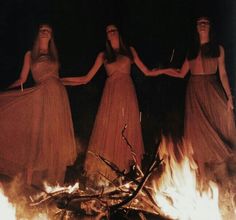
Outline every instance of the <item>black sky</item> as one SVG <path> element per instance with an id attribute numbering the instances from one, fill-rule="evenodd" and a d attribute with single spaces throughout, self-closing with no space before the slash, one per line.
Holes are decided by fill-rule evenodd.
<path id="1" fill-rule="evenodd" d="M 193 21 L 196 16 L 206 15 L 212 18 L 219 41 L 225 48 L 227 68 L 231 86 L 234 90 L 235 96 L 236 82 L 235 84 L 236 58 L 235 48 L 236 40 L 236 5 L 235 0 L 196 1 L 186 0 L 55 0 L 1 0 L 0 7 L 0 86 L 3 90 L 19 76 L 24 54 L 31 47 L 37 23 L 48 22 L 54 26 L 55 39 L 59 52 L 61 67 L 59 76 L 73 76 L 86 74 L 93 63 L 98 52 L 104 49 L 105 41 L 105 26 L 110 23 L 116 23 L 119 27 L 123 36 L 129 44 L 135 47 L 143 61 L 150 68 L 168 66 L 180 67 L 184 58 L 193 27 Z M 134 80 L 143 117 L 142 126 L 146 146 L 154 145 L 161 132 L 173 133 L 177 136 L 181 135 L 182 129 L 184 98 L 186 80 L 173 79 L 164 76 L 150 79 L 143 76 L 137 68 L 133 67 L 132 75 Z M 70 100 L 76 134 L 83 140 L 87 142 L 94 120 L 105 78 L 103 67 L 88 85 L 74 88 L 67 88 Z M 175 49 L 175 54 L 172 64 L 168 63 L 173 49 Z M 32 86 L 32 78 L 28 77 L 27 86 Z"/>

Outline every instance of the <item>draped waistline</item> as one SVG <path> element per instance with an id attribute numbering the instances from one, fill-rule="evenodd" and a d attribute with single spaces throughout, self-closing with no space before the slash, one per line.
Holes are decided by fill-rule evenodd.
<path id="1" fill-rule="evenodd" d="M 191 74 L 191 77 L 210 77 L 218 75 L 216 73 L 210 74 L 203 73 L 199 73 L 197 74 Z"/>
<path id="2" fill-rule="evenodd" d="M 130 77 L 130 73 L 124 72 L 114 72 L 113 74 L 109 75 L 107 75 L 108 79 L 115 79 L 119 78 Z"/>
<path id="3" fill-rule="evenodd" d="M 212 80 L 216 80 L 217 78 L 217 74 L 191 74 L 190 79 L 192 81 L 199 81 Z"/>
<path id="4" fill-rule="evenodd" d="M 37 79 L 34 80 L 38 83 L 41 83 L 47 81 L 51 79 L 58 79 L 59 81 L 59 77 L 57 75 L 53 75 L 50 74 L 46 75 L 45 75 Z"/>

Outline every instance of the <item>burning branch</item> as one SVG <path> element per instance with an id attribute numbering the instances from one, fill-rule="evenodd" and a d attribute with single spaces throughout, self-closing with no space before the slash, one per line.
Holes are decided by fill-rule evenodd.
<path id="1" fill-rule="evenodd" d="M 153 199 L 149 191 L 145 186 L 148 179 L 152 173 L 159 165 L 161 161 L 160 161 L 155 157 L 144 176 L 142 177 L 140 181 L 136 179 L 133 179 L 123 172 L 119 170 L 117 166 L 114 165 L 107 160 L 100 156 L 99 157 L 110 167 L 114 170 L 122 177 L 127 181 L 123 184 L 115 187 L 111 187 L 107 189 L 97 193 L 93 194 L 86 194 L 86 192 L 79 190 L 79 188 L 71 192 L 67 191 L 63 188 L 56 191 L 50 192 L 44 191 L 46 198 L 45 197 L 39 201 L 34 201 L 30 206 L 38 206 L 47 203 L 55 203 L 59 209 L 65 210 L 61 214 L 62 220 L 66 215 L 66 211 L 77 213 L 81 213 L 86 215 L 109 216 L 109 213 L 114 213 L 119 210 L 126 209 L 135 209 L 140 211 L 138 212 L 142 212 L 145 210 L 141 208 L 143 207 L 138 208 L 133 204 L 136 202 L 130 203 L 140 196 L 140 200 L 146 204 L 144 205 L 149 207 L 150 212 L 154 214 L 158 214 L 159 208 Z M 129 179 L 129 182 L 126 180 Z M 145 195 L 147 196 L 145 199 Z"/>
<path id="2" fill-rule="evenodd" d="M 36 198 L 36 200 L 32 202 L 31 206 L 39 206 L 46 203 L 55 203 L 58 208 L 62 210 L 61 215 L 61 220 L 66 216 L 66 212 L 79 213 L 86 215 L 96 215 L 98 220 L 105 216 L 109 217 L 110 213 L 115 213 L 121 210 L 136 210 L 141 213 L 150 211 L 149 212 L 159 216 L 160 210 L 150 192 L 150 189 L 145 185 L 148 179 L 156 168 L 160 165 L 162 161 L 158 159 L 157 154 L 154 158 L 144 175 L 137 163 L 136 155 L 132 146 L 124 134 L 127 125 L 126 124 L 122 131 L 122 136 L 131 150 L 133 159 L 135 163 L 136 173 L 136 177 L 131 176 L 130 173 L 126 173 L 125 170 L 121 171 L 116 164 L 97 154 L 92 152 L 89 152 L 98 158 L 117 174 L 117 178 L 121 178 L 120 185 L 109 180 L 114 186 L 111 186 L 105 189 L 104 188 L 99 192 L 94 191 L 95 190 L 84 191 L 80 190 L 79 187 L 72 187 L 72 191 L 65 187 L 55 190 L 47 191 L 43 190 L 43 196 Z M 145 207 L 140 206 L 136 199 L 145 204 Z M 91 194 L 91 191 L 95 192 Z"/>
<path id="3" fill-rule="evenodd" d="M 156 157 L 154 161 L 152 164 L 151 164 L 148 170 L 142 179 L 137 188 L 132 194 L 132 195 L 128 197 L 124 200 L 118 204 L 112 206 L 109 208 L 113 211 L 125 205 L 133 200 L 138 194 L 142 189 L 147 180 L 150 176 L 153 171 L 157 166 L 157 162 Z"/>
<path id="4" fill-rule="evenodd" d="M 142 177 L 139 177 L 136 179 L 133 178 L 128 174 L 123 171 L 120 171 L 118 167 L 113 163 L 99 155 L 96 154 L 92 152 L 89 153 L 91 153 L 102 160 L 105 164 L 111 168 L 118 176 L 124 179 L 124 181 L 132 181 L 130 182 L 137 185 L 135 186 L 139 186 L 140 184 L 139 179 Z M 152 170 L 151 172 L 150 169 L 153 170 L 159 165 L 161 164 L 162 160 L 159 160 L 156 155 L 147 172 L 151 174 Z M 153 205 L 157 205 L 156 204 L 155 200 L 154 200 L 146 186 L 145 187 L 144 185 L 143 190 L 153 204 Z M 121 187 L 120 186 L 116 186 L 119 187 L 121 190 Z M 126 138 L 128 144 L 129 143 L 127 139 Z M 129 144 L 131 147 L 131 148 L 133 147 Z M 145 178 L 145 175 L 144 176 Z"/>

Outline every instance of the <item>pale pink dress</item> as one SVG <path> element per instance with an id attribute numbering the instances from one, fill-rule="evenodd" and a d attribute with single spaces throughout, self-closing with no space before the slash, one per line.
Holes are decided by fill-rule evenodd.
<path id="1" fill-rule="evenodd" d="M 116 61 L 109 64 L 105 62 L 105 67 L 107 74 L 107 78 L 94 125 L 89 143 L 88 150 L 100 155 L 113 163 L 122 171 L 124 170 L 129 171 L 129 167 L 133 162 L 132 154 L 130 149 L 122 137 L 122 130 L 127 123 L 127 128 L 125 132 L 125 135 L 132 146 L 136 155 L 138 164 L 141 166 L 141 162 L 144 151 L 139 113 L 139 109 L 135 89 L 130 75 L 131 61 L 128 57 L 119 55 Z M 106 182 L 106 179 L 101 176 L 100 173 L 110 180 L 112 181 L 116 176 L 114 172 L 112 172 L 110 168 L 93 155 L 87 152 L 85 164 L 85 168 L 88 178 L 95 181 L 98 181 L 98 184 Z"/>
<path id="2" fill-rule="evenodd" d="M 23 173 L 23 176 L 28 183 L 40 184 L 41 181 L 45 180 L 51 183 L 63 182 L 67 165 L 72 165 L 76 157 L 76 148 L 69 104 L 67 94 L 65 89 L 58 77 L 58 64 L 54 62 L 50 61 L 49 57 L 44 55 L 39 58 L 31 67 L 31 71 L 36 84 L 33 88 L 26 89 L 23 91 L 18 90 L 0 93 L 0 173 L 8 175 L 13 177 L 19 173 Z M 39 177 L 34 181 L 35 176 Z"/>
<path id="3" fill-rule="evenodd" d="M 218 76 L 217 72 L 218 60 L 217 58 L 203 58 L 199 55 L 195 60 L 189 61 L 189 65 L 191 73 L 187 88 L 186 96 L 185 129 L 185 139 L 191 142 L 193 149 L 193 155 L 198 165 L 200 173 L 203 177 L 207 169 L 209 169 L 223 165 L 233 155 L 233 151 L 236 147 L 236 134 L 235 121 L 233 111 L 227 109 L 227 98 Z"/>

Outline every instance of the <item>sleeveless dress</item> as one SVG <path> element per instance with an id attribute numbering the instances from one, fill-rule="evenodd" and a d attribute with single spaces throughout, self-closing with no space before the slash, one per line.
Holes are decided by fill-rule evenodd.
<path id="1" fill-rule="evenodd" d="M 37 86 L 20 91 L 19 90 L 0 93 L 0 173 L 13 177 L 19 173 L 23 173 L 23 176 L 28 184 L 39 184 L 44 180 L 52 184 L 59 183 L 63 183 L 67 165 L 72 165 L 76 157 L 76 148 L 73 127 L 68 99 L 66 91 L 59 79 L 58 74 L 58 63 L 52 62 L 47 55 L 42 55 L 36 62 L 31 65 L 31 71 Z"/>
<path id="2" fill-rule="evenodd" d="M 122 137 L 122 130 L 127 123 L 127 128 L 124 134 L 134 149 L 137 158 L 137 162 L 141 167 L 141 162 L 144 151 L 143 147 L 143 143 L 139 113 L 138 103 L 134 86 L 130 75 L 131 61 L 128 57 L 119 55 L 116 61 L 112 63 L 104 63 L 107 74 L 107 78 L 99 107 L 90 139 L 85 162 L 85 170 L 89 179 L 97 182 L 98 185 L 105 183 L 107 178 L 112 181 L 117 175 L 105 164 L 98 158 L 89 152 L 90 151 L 103 157 L 116 165 L 119 169 L 128 171 L 130 166 L 133 162 L 132 154 L 130 149 Z M 106 177 L 102 177 L 103 174 Z"/>
<path id="3" fill-rule="evenodd" d="M 233 151 L 236 147 L 236 134 L 235 121 L 233 111 L 227 109 L 227 98 L 216 73 L 217 69 L 217 58 L 201 58 L 198 56 L 196 60 L 188 61 L 191 73 L 191 75 L 187 87 L 186 98 L 185 121 L 185 138 L 190 141 L 193 149 L 193 156 L 198 165 L 200 174 L 202 176 L 206 175 L 207 172 L 214 176 L 212 168 L 214 169 L 227 163 L 233 155 Z M 196 72 L 200 62 L 205 73 L 200 73 Z"/>

